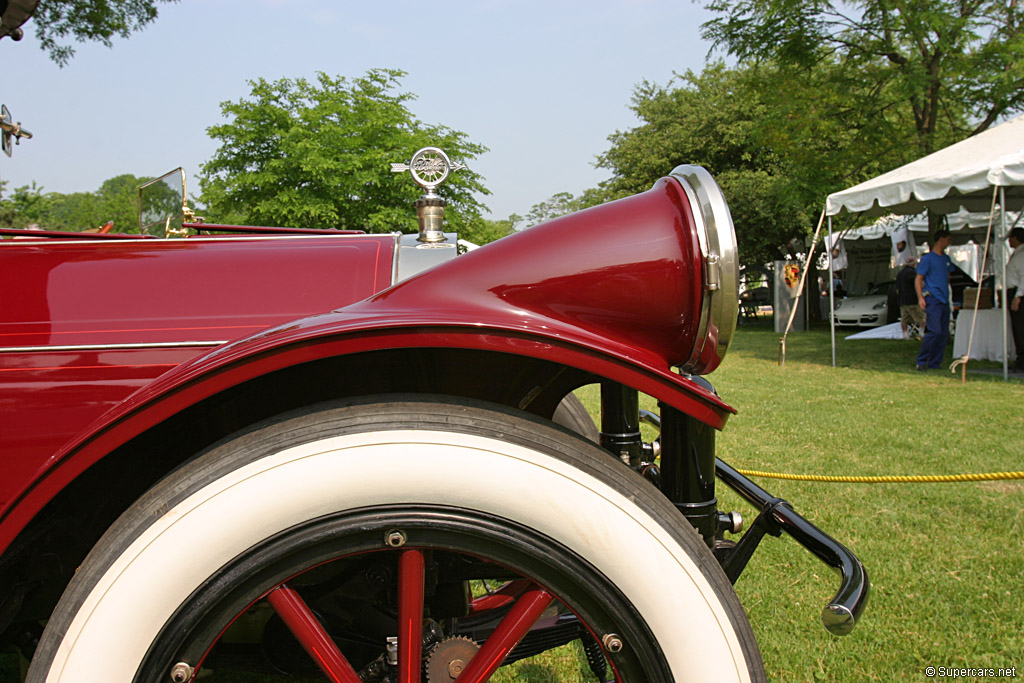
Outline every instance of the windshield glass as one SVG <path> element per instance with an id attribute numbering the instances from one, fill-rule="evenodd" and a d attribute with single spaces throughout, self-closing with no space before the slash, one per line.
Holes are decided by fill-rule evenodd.
<path id="1" fill-rule="evenodd" d="M 179 168 L 142 185 L 139 192 L 139 205 L 140 227 L 142 232 L 161 237 L 165 237 L 165 231 L 169 223 L 180 223 L 183 217 L 183 207 L 185 191 L 183 170 Z"/>

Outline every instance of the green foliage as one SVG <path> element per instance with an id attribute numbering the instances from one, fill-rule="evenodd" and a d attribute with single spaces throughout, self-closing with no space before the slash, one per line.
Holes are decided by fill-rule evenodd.
<path id="1" fill-rule="evenodd" d="M 568 192 L 559 192 L 544 200 L 532 205 L 525 218 L 513 213 L 508 220 L 514 229 L 522 228 L 530 227 L 557 218 L 561 216 L 595 206 L 621 197 L 614 196 L 604 187 L 586 189 L 580 195 L 576 196 Z"/>
<path id="2" fill-rule="evenodd" d="M 0 198 L 0 226 L 23 228 L 32 223 L 48 230 L 64 230 L 79 231 L 98 228 L 109 221 L 114 221 L 114 232 L 138 233 L 138 187 L 148 179 L 124 174 L 106 180 L 96 192 L 82 192 L 69 194 L 45 193 L 35 184 L 16 188 L 10 197 Z"/>
<path id="3" fill-rule="evenodd" d="M 553 195 L 546 200 L 533 205 L 525 218 L 525 224 L 529 227 L 581 209 L 578 199 L 568 192 L 560 192 Z"/>
<path id="4" fill-rule="evenodd" d="M 758 124 L 769 115 L 760 88 L 750 82 L 747 71 L 727 69 L 721 61 L 707 66 L 700 75 L 690 71 L 676 77 L 670 86 L 660 86 L 645 80 L 634 89 L 631 107 L 643 125 L 627 131 L 617 131 L 609 137 L 611 148 L 598 157 L 598 166 L 612 170 L 614 175 L 609 187 L 624 193 L 633 193 L 647 190 L 654 181 L 680 163 L 698 163 L 716 172 L 727 170 L 746 170 L 766 168 L 776 164 L 776 155 L 762 145 L 758 135 Z"/>
<path id="5" fill-rule="evenodd" d="M 598 189 L 610 198 L 643 191 L 678 163 L 703 164 L 716 178 L 727 197 L 736 227 L 741 263 L 756 269 L 778 256 L 777 246 L 812 233 L 824 196 L 901 165 L 987 127 L 999 117 L 1024 108 L 1024 23 L 1016 4 L 991 1 L 892 3 L 876 0 L 837 4 L 824 0 L 709 0 L 705 5 L 720 15 L 703 25 L 704 35 L 742 61 L 734 69 L 713 61 L 699 75 L 689 70 L 664 87 L 644 81 L 635 88 L 632 106 L 642 124 L 610 135 L 610 149 L 598 157 L 598 165 L 611 171 L 613 176 Z"/>
<path id="6" fill-rule="evenodd" d="M 861 0 L 845 3 L 817 0 L 708 0 L 706 7 L 720 15 L 703 25 L 703 36 L 742 60 L 773 60 L 801 71 L 821 63 L 840 68 L 842 80 L 858 94 L 872 94 L 866 100 L 849 104 L 866 113 L 882 114 L 886 108 L 895 104 L 912 127 L 919 156 L 988 127 L 1002 116 L 1024 109 L 1024 12 L 1017 3 L 998 0 L 914 0 L 908 3 L 885 0 Z"/>
<path id="7" fill-rule="evenodd" d="M 158 14 L 157 2 L 177 2 L 175 0 L 40 0 L 32 20 L 41 49 L 49 53 L 52 60 L 62 67 L 66 65 L 74 54 L 74 49 L 63 41 L 71 38 L 78 42 L 97 41 L 109 48 L 115 35 L 126 38 L 132 33 L 141 29 L 156 19 Z"/>
<path id="8" fill-rule="evenodd" d="M 200 183 L 208 220 L 258 225 L 358 229 L 370 232 L 408 231 L 416 226 L 412 204 L 422 191 L 407 175 L 389 173 L 390 162 L 408 161 L 419 147 L 434 146 L 442 148 L 454 161 L 469 162 L 487 149 L 469 141 L 464 133 L 439 125 L 428 125 L 416 119 L 406 105 L 415 95 L 398 91 L 404 71 L 373 68 L 364 76 L 350 80 L 319 73 L 315 84 L 304 79 L 254 80 L 250 98 L 220 105 L 229 122 L 208 128 L 209 135 L 221 143 L 213 158 L 203 165 Z M 438 192 L 449 202 L 445 217 L 451 229 L 461 232 L 480 218 L 482 207 L 473 194 L 488 194 L 479 175 L 468 168 L 451 174 Z"/>
<path id="9" fill-rule="evenodd" d="M 736 229 L 740 259 L 748 267 L 759 268 L 778 256 L 777 246 L 810 233 L 821 196 L 821 177 L 808 178 L 789 160 L 787 147 L 792 144 L 781 135 L 782 129 L 776 125 L 791 104 L 780 100 L 766 84 L 778 78 L 776 72 L 753 68 L 729 69 L 719 62 L 708 65 L 701 74 L 686 72 L 665 88 L 645 81 L 635 88 L 632 107 L 642 123 L 638 127 L 610 135 L 611 148 L 598 157 L 598 166 L 612 170 L 612 177 L 601 189 L 610 198 L 642 192 L 680 163 L 702 165 L 713 174 L 728 199 Z"/>
<path id="10" fill-rule="evenodd" d="M 710 62 L 701 73 L 685 72 L 664 87 L 644 81 L 634 91 L 632 107 L 642 124 L 609 136 L 610 148 L 598 157 L 598 165 L 612 171 L 612 178 L 599 188 L 612 198 L 648 189 L 654 181 L 680 163 L 703 165 L 713 174 L 726 195 L 736 227 L 741 263 L 756 270 L 779 256 L 778 247 L 793 238 L 803 239 L 813 232 L 825 196 L 919 157 L 918 135 L 908 116 L 899 108 L 893 90 L 886 84 L 862 82 L 850 76 L 844 67 L 825 61 L 800 69 L 767 61 L 728 68 L 721 62 Z"/>
<path id="11" fill-rule="evenodd" d="M 793 195 L 788 178 L 763 170 L 729 170 L 719 174 L 716 178 L 727 197 L 736 228 L 739 254 L 742 262 L 747 267 L 749 272 L 761 270 L 764 265 L 780 258 L 779 247 L 786 244 L 794 237 L 798 239 L 813 234 L 816 218 L 814 202 L 803 201 Z"/>
<path id="12" fill-rule="evenodd" d="M 758 485 L 790 502 L 795 510 L 854 551 L 867 567 L 872 595 L 860 623 L 850 635 L 838 639 L 822 629 L 819 613 L 838 585 L 837 575 L 791 539 L 765 537 L 735 586 L 761 648 L 769 681 L 924 681 L 926 666 L 1016 667 L 1019 678 L 1024 647 L 1024 559 L 1019 540 L 1024 530 L 1024 481 L 941 484 L 835 484 L 754 478 Z M 709 377 L 724 399 L 739 410 L 717 437 L 718 455 L 735 468 L 814 474 L 946 474 L 1021 470 L 1020 441 L 1006 434 L 1018 421 L 1024 383 L 969 373 L 966 385 L 948 371 L 918 373 L 913 364 L 920 344 L 898 340 L 838 341 L 838 368 L 832 368 L 828 328 L 790 334 L 785 367 L 778 366 L 779 338 L 770 324 L 740 326 L 723 365 Z M 721 510 L 738 510 L 750 521 L 759 513 L 720 482 L 716 490 Z M 577 392 L 598 420 L 599 388 L 593 384 Z M 657 410 L 655 400 L 641 395 L 641 408 Z M 993 367 L 995 363 L 971 361 L 970 368 Z"/>
<path id="13" fill-rule="evenodd" d="M 16 188 L 10 197 L 0 197 L 0 226 L 16 228 L 23 228 L 30 224 L 40 222 L 45 214 L 49 204 L 48 197 L 42 193 L 42 188 L 33 181 L 31 185 Z M 6 180 L 0 186 L 0 192 L 6 187 Z"/>
<path id="14" fill-rule="evenodd" d="M 469 222 L 459 233 L 459 238 L 480 246 L 497 240 L 514 233 L 519 217 L 514 214 L 507 219 L 495 220 L 480 218 Z"/>

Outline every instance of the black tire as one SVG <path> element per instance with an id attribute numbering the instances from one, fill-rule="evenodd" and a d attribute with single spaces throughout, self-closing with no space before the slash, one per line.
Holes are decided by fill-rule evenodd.
<path id="1" fill-rule="evenodd" d="M 174 664 L 197 665 L 224 628 L 250 606 L 292 580 L 304 585 L 329 562 L 353 562 L 405 551 L 483 558 L 557 597 L 605 647 L 619 681 L 764 681 L 764 671 L 749 624 L 731 585 L 705 545 L 669 502 L 620 462 L 581 437 L 527 414 L 495 405 L 436 397 L 378 397 L 364 401 L 337 403 L 292 414 L 229 439 L 168 476 L 127 511 L 103 537 L 80 568 L 52 616 L 29 671 L 28 681 L 167 681 Z M 387 547 L 400 534 L 402 551 Z"/>
<path id="2" fill-rule="evenodd" d="M 600 443 L 600 436 L 599 431 L 592 417 L 576 394 L 568 394 L 560 403 L 553 414 L 552 421 L 577 433 L 595 443 Z"/>

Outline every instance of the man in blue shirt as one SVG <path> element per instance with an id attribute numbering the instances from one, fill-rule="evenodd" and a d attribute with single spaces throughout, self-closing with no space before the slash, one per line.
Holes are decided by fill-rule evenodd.
<path id="1" fill-rule="evenodd" d="M 917 361 L 917 370 L 936 369 L 941 367 L 944 352 L 949 336 L 949 276 L 954 266 L 945 251 L 951 242 L 950 232 L 945 229 L 940 229 L 935 232 L 930 251 L 922 256 L 918 265 L 915 284 L 919 307 L 926 313 L 926 329 Z"/>

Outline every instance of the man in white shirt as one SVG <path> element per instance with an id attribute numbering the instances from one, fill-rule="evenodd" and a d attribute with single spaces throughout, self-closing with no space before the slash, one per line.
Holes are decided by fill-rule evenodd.
<path id="1" fill-rule="evenodd" d="M 1024 371 L 1024 300 L 1024 251 L 1024 228 L 1018 227 L 1010 231 L 1009 238 L 1009 244 L 1014 250 L 1006 268 L 1006 279 L 1007 295 L 1009 299 L 1009 314 L 1014 343 L 1016 347 L 1016 360 L 1013 367 L 1017 371 Z"/>

